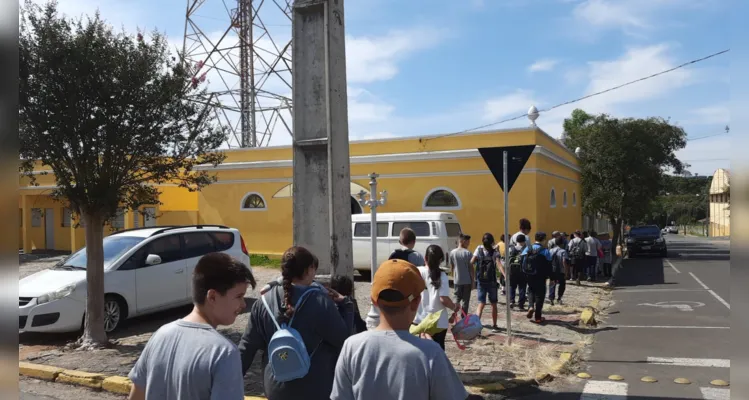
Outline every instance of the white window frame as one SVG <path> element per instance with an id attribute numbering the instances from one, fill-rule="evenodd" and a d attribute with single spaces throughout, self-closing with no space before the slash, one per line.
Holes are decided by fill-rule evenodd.
<path id="1" fill-rule="evenodd" d="M 240 211 L 247 211 L 251 212 L 266 211 L 268 210 L 268 204 L 266 200 L 263 195 L 257 192 L 249 192 L 243 196 L 240 203 Z M 262 208 L 245 208 L 244 205 L 246 200 L 253 195 L 259 196 L 262 201 L 263 201 L 264 207 Z"/>
<path id="2" fill-rule="evenodd" d="M 550 208 L 555 208 L 557 207 L 556 192 L 555 188 L 553 187 L 551 188 L 550 197 Z"/>
<path id="3" fill-rule="evenodd" d="M 568 191 L 564 190 L 563 195 L 563 207 L 566 208 L 568 207 L 568 197 L 567 192 Z"/>
<path id="4" fill-rule="evenodd" d="M 428 191 L 422 202 L 422 210 L 462 210 L 462 202 L 460 198 L 457 193 L 453 190 L 447 187 L 437 187 Z M 442 190 L 446 191 L 452 194 L 458 202 L 457 206 L 438 207 L 432 206 L 428 206 L 427 203 L 431 195 L 438 191 L 442 191 Z"/>

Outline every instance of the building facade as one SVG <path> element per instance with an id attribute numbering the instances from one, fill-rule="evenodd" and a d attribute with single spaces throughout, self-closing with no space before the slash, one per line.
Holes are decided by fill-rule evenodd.
<path id="1" fill-rule="evenodd" d="M 475 133 L 350 142 L 352 213 L 369 213 L 357 202 L 357 192 L 368 191 L 369 173 L 378 173 L 378 191 L 387 190 L 387 203 L 377 210 L 381 212 L 446 211 L 456 214 L 464 231 L 478 240 L 486 232 L 492 232 L 497 239 L 504 232 L 503 193 L 479 153 L 478 148 L 535 144 L 534 151 L 512 189 L 509 202 L 510 233 L 517 232 L 519 218 L 528 218 L 533 223 L 533 231 L 573 231 L 582 227 L 579 169 L 576 156 L 559 142 L 536 127 Z M 136 227 L 145 224 L 165 225 L 176 224 L 219 224 L 239 228 L 251 253 L 277 255 L 292 245 L 292 146 L 228 150 L 226 161 L 217 167 L 205 166 L 198 167 L 216 175 L 218 181 L 195 194 L 169 185 L 160 187 L 162 205 L 153 207 L 154 219 L 132 212 L 124 212 L 112 229 Z M 43 193 L 53 188 L 54 180 L 39 184 L 48 186 L 23 187 L 19 204 L 22 223 L 20 235 L 24 250 L 51 248 L 70 251 L 83 247 L 83 230 L 68 218 L 63 206 Z M 47 230 L 46 213 L 50 208 L 53 222 Z"/>
<path id="2" fill-rule="evenodd" d="M 726 237 L 730 236 L 730 174 L 729 170 L 723 169 L 717 169 L 713 176 L 709 191 L 709 231 L 708 235 L 711 237 Z"/>

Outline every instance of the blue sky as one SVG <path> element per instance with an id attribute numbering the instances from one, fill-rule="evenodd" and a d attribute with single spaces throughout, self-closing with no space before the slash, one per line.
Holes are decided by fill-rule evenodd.
<path id="1" fill-rule="evenodd" d="M 347 57 L 350 135 L 354 139 L 426 135 L 461 131 L 521 114 L 534 104 L 541 109 L 633 80 L 730 47 L 731 29 L 729 13 L 738 13 L 727 1 L 694 0 L 346 0 Z M 729 122 L 729 80 L 731 53 L 671 73 L 540 115 L 537 124 L 555 138 L 561 135 L 563 119 L 576 107 L 595 113 L 604 112 L 620 117 L 665 116 L 684 127 L 691 138 L 720 134 Z M 186 0 L 58 0 L 62 11 L 76 16 L 98 8 L 107 21 L 131 31 L 137 27 L 165 31 L 173 43 L 181 47 Z M 716 168 L 729 167 L 729 141 L 735 133 L 691 141 L 678 155 L 698 174 L 711 174 Z M 201 10 L 203 29 L 215 33 L 225 29 L 220 1 Z M 290 34 L 290 25 L 281 14 L 269 12 L 266 20 L 275 37 L 285 40 Z M 288 144 L 291 140 L 286 132 L 275 132 L 270 144 Z M 504 129 L 526 125 L 528 121 L 523 119 L 495 126 Z M 218 79 L 209 75 L 212 86 Z"/>

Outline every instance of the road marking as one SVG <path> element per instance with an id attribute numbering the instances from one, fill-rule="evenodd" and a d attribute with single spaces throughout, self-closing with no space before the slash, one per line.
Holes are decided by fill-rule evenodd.
<path id="1" fill-rule="evenodd" d="M 659 289 L 627 289 L 623 288 L 615 290 L 618 292 L 625 293 L 655 292 L 704 292 L 709 290 L 701 289 L 665 289 L 667 288 Z"/>
<path id="2" fill-rule="evenodd" d="M 648 306 L 662 308 L 675 308 L 681 311 L 690 312 L 695 310 L 693 309 L 705 306 L 705 304 L 700 302 L 684 301 L 663 301 L 665 302 L 651 303 L 642 303 L 637 305 L 642 306 Z"/>
<path id="3" fill-rule="evenodd" d="M 679 366 L 707 367 L 720 368 L 730 368 L 730 359 L 714 359 L 692 358 L 676 358 L 654 357 L 647 357 L 647 362 L 651 364 Z"/>
<path id="4" fill-rule="evenodd" d="M 704 400 L 730 400 L 730 389 L 717 388 L 705 387 L 701 387 L 700 389 L 702 396 Z"/>
<path id="5" fill-rule="evenodd" d="M 680 274 L 682 272 L 678 270 L 669 259 L 665 259 L 666 262 L 675 272 Z"/>
<path id="6" fill-rule="evenodd" d="M 730 310 L 730 304 L 720 297 L 717 293 L 712 290 L 699 279 L 696 275 L 691 272 L 688 273 L 699 283 L 697 284 L 699 284 L 712 295 L 720 302 Z"/>
<path id="7" fill-rule="evenodd" d="M 585 386 L 581 395 L 580 400 L 623 400 L 627 398 L 628 385 L 627 383 L 606 381 L 588 381 Z"/>
<path id="8" fill-rule="evenodd" d="M 668 329 L 730 329 L 730 327 L 716 326 L 654 326 L 650 325 L 646 326 L 634 325 L 606 325 L 607 327 L 616 328 L 645 328 Z"/>

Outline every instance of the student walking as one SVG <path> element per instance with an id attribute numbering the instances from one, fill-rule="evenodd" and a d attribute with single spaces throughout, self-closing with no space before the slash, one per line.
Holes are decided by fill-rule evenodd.
<path id="1" fill-rule="evenodd" d="M 336 361 L 345 340 L 351 335 L 353 328 L 353 302 L 332 289 L 325 291 L 313 285 L 317 269 L 314 255 L 304 247 L 297 246 L 289 249 L 282 256 L 281 267 L 283 286 L 274 286 L 253 305 L 248 323 L 239 345 L 241 356 L 241 374 L 246 374 L 258 350 L 263 350 L 264 387 L 265 395 L 269 400 L 304 399 L 329 399 L 332 388 Z M 282 367 L 290 350 L 278 351 L 273 339 L 275 334 L 290 327 L 298 332 L 302 342 L 293 344 L 300 354 L 308 353 L 310 362 L 308 371 L 300 370 L 288 371 Z M 300 376 L 295 379 L 288 376 Z"/>
<path id="2" fill-rule="evenodd" d="M 565 271 L 569 271 L 569 258 L 567 252 L 563 246 L 563 239 L 561 236 L 556 239 L 557 241 L 556 246 L 550 250 L 552 256 L 551 265 L 551 275 L 549 279 L 549 301 L 551 305 L 554 305 L 555 295 L 557 301 L 560 305 L 563 304 L 562 298 L 566 289 L 566 276 Z"/>
<path id="3" fill-rule="evenodd" d="M 500 237 L 500 240 L 494 248 L 499 251 L 500 259 L 500 263 L 504 268 L 506 246 L 505 239 L 505 235 L 503 233 Z M 504 296 L 506 293 L 506 278 L 504 272 L 499 275 L 499 282 L 501 293 Z"/>
<path id="4" fill-rule="evenodd" d="M 587 279 L 590 283 L 596 280 L 597 272 L 598 255 L 599 243 L 595 236 L 593 231 L 589 236 L 587 232 L 583 232 L 587 246 L 586 256 L 587 258 Z"/>
<path id="5" fill-rule="evenodd" d="M 492 311 L 492 331 L 496 333 L 500 331 L 497 325 L 497 319 L 498 285 L 497 281 L 498 273 L 503 273 L 499 253 L 494 247 L 494 236 L 490 233 L 485 233 L 482 239 L 482 244 L 477 247 L 471 260 L 472 264 L 476 265 L 476 275 L 478 302 L 477 315 L 481 318 L 488 297 Z"/>
<path id="6" fill-rule="evenodd" d="M 578 286 L 579 286 L 588 261 L 586 257 L 587 248 L 587 244 L 583 238 L 581 231 L 576 231 L 573 235 L 573 239 L 569 242 L 568 249 L 574 278 Z"/>
<path id="7" fill-rule="evenodd" d="M 469 249 L 471 237 L 472 236 L 460 233 L 458 248 L 452 250 L 448 257 L 448 262 L 449 266 L 453 272 L 454 280 L 454 287 L 456 302 L 461 305 L 464 312 L 468 313 L 472 289 L 475 287 L 475 276 L 473 264 L 471 262 L 472 254 Z"/>
<path id="8" fill-rule="evenodd" d="M 519 235 L 516 239 L 516 243 L 514 247 L 509 247 L 510 264 L 509 268 L 510 272 L 509 282 L 510 308 L 514 309 L 516 305 L 515 301 L 517 292 L 519 298 L 517 305 L 520 310 L 525 310 L 527 282 L 526 277 L 522 270 L 522 260 L 521 255 L 526 246 L 526 235 Z"/>
<path id="9" fill-rule="evenodd" d="M 429 245 L 426 250 L 427 267 L 417 267 L 422 277 L 426 283 L 426 288 L 422 293 L 420 305 L 413 324 L 417 325 L 430 314 L 441 311 L 437 326 L 441 331 L 431 335 L 433 340 L 438 343 L 443 350 L 445 350 L 445 340 L 449 324 L 448 320 L 452 314 L 460 309 L 449 297 L 449 281 L 445 272 L 440 269 L 440 266 L 444 260 L 444 254 L 442 248 L 437 245 Z"/>
<path id="10" fill-rule="evenodd" d="M 603 275 L 607 278 L 611 278 L 612 274 L 612 261 L 613 257 L 612 252 L 612 242 L 608 234 L 605 234 L 603 240 L 601 240 L 601 245 L 604 256 L 603 261 Z"/>
<path id="11" fill-rule="evenodd" d="M 149 340 L 128 377 L 133 383 L 129 397 L 130 400 L 162 399 L 167 400 L 244 400 L 244 384 L 241 368 L 240 352 L 232 342 L 216 330 L 217 325 L 231 325 L 245 308 L 245 294 L 249 284 L 255 287 L 255 280 L 247 267 L 223 252 L 204 255 L 198 262 L 192 275 L 192 288 L 193 310 L 188 316 L 160 327 Z"/>
<path id="12" fill-rule="evenodd" d="M 390 254 L 389 258 L 390 260 L 395 259 L 402 259 L 416 266 L 422 266 L 426 265 L 423 255 L 414 249 L 416 238 L 415 232 L 410 228 L 403 228 L 400 233 L 399 241 L 402 247 L 401 249 L 397 249 Z"/>
<path id="13" fill-rule="evenodd" d="M 422 301 L 421 296 L 427 286 L 418 269 L 411 264 L 399 259 L 382 262 L 374 276 L 371 288 L 371 298 L 380 311 L 380 323 L 376 329 L 354 335 L 346 340 L 335 368 L 335 377 L 332 391 L 328 397 L 332 400 L 378 400 L 382 399 L 403 400 L 462 400 L 470 397 L 445 352 L 434 341 L 422 339 L 409 333 L 409 329 Z"/>
<path id="14" fill-rule="evenodd" d="M 543 232 L 537 232 L 535 235 L 535 243 L 531 246 L 526 247 L 523 252 L 522 267 L 528 281 L 528 285 L 530 293 L 530 306 L 527 314 L 527 318 L 538 324 L 545 322 L 542 313 L 545 298 L 546 286 L 546 279 L 550 276 L 551 266 L 551 254 L 548 249 L 543 243 L 547 235 Z"/>
<path id="15" fill-rule="evenodd" d="M 527 218 L 523 218 L 519 220 L 519 231 L 512 235 L 509 242 L 509 247 L 514 247 L 517 243 L 517 238 L 521 235 L 526 236 L 526 239 L 529 239 L 529 235 L 532 228 L 530 220 L 526 219 Z"/>

